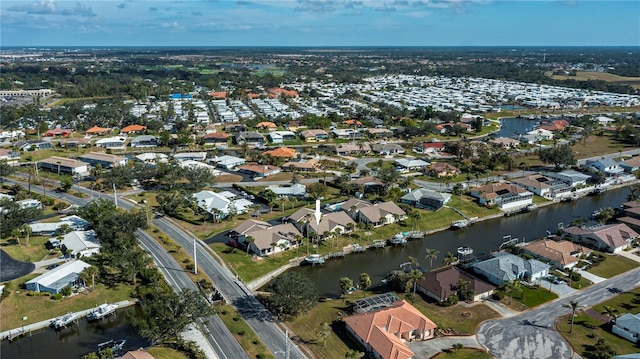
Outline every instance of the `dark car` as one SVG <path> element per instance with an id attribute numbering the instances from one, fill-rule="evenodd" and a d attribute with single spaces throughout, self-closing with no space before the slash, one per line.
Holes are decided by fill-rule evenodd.
<path id="1" fill-rule="evenodd" d="M 55 268 L 59 266 L 59 264 L 57 263 L 53 263 L 55 264 L 52 264 L 46 267 L 47 270 L 50 270 Z"/>

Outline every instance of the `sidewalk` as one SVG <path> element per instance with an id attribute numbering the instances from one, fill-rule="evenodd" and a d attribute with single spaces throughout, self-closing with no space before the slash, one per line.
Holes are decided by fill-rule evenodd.
<path id="1" fill-rule="evenodd" d="M 603 278 L 590 273 L 581 269 L 577 269 L 576 272 L 581 274 L 582 276 L 583 277 L 589 280 L 595 284 L 595 283 L 599 283 L 607 279 L 605 278 Z"/>
<path id="2" fill-rule="evenodd" d="M 640 249 L 638 248 L 636 248 L 628 252 L 623 250 L 623 251 L 616 253 L 622 256 L 640 263 L 640 256 L 636 254 L 636 253 L 640 251 Z"/>
<path id="3" fill-rule="evenodd" d="M 501 303 L 495 301 L 484 299 L 483 298 L 482 303 L 488 306 L 492 309 L 499 313 L 501 316 L 506 318 L 514 316 L 520 313 L 520 312 L 511 309 Z"/>

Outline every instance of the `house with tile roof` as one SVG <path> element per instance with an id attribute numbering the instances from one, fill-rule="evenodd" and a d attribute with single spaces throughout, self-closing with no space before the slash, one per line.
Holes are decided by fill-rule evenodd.
<path id="1" fill-rule="evenodd" d="M 361 144 L 354 144 L 350 143 L 346 144 L 341 144 L 336 146 L 335 149 L 336 154 L 345 156 L 359 153 L 360 154 L 366 154 L 371 152 L 371 147 L 368 142 L 364 142 Z"/>
<path id="2" fill-rule="evenodd" d="M 110 128 L 103 128 L 98 126 L 94 126 L 89 129 L 85 131 L 86 136 L 90 136 L 94 135 L 101 136 L 109 134 L 111 130 Z"/>
<path id="3" fill-rule="evenodd" d="M 241 173 L 245 173 L 253 177 L 258 178 L 262 178 L 277 174 L 281 172 L 280 167 L 275 166 L 271 165 L 251 164 L 247 164 L 239 167 L 238 168 Z"/>
<path id="4" fill-rule="evenodd" d="M 43 137 L 50 137 L 54 138 L 61 137 L 68 137 L 74 131 L 71 129 L 67 129 L 56 128 L 46 131 L 43 135 Z"/>
<path id="5" fill-rule="evenodd" d="M 292 172 L 294 171 L 305 172 L 309 173 L 310 172 L 316 172 L 320 167 L 318 159 L 301 159 L 303 160 L 290 161 L 283 164 L 282 167 L 283 170 Z"/>
<path id="6" fill-rule="evenodd" d="M 284 147 L 281 147 L 266 151 L 262 153 L 262 157 L 268 155 L 272 157 L 283 158 L 287 159 L 294 158 L 296 155 L 296 150 L 292 148 Z"/>
<path id="7" fill-rule="evenodd" d="M 633 240 L 637 239 L 640 235 L 624 223 L 604 225 L 595 221 L 589 221 L 578 226 L 574 226 L 563 229 L 563 235 L 569 238 L 573 241 L 595 249 L 611 253 L 616 253 L 628 248 Z"/>
<path id="8" fill-rule="evenodd" d="M 275 123 L 267 121 L 262 121 L 264 122 L 261 122 L 256 125 L 256 129 L 263 130 L 274 131 L 277 129 L 277 125 Z"/>
<path id="9" fill-rule="evenodd" d="M 405 343 L 412 341 L 423 341 L 433 338 L 437 325 L 409 303 L 403 300 L 380 310 L 351 315 L 343 319 L 348 333 L 352 336 L 365 348 L 367 353 L 375 358 L 386 359 L 411 359 L 415 355 Z"/>
<path id="10" fill-rule="evenodd" d="M 496 205 L 502 210 L 506 210 L 514 208 L 523 207 L 533 203 L 533 193 L 519 186 L 509 183 L 499 182 L 497 183 L 493 183 L 472 189 L 470 193 L 471 196 L 478 199 L 481 205 L 489 206 Z"/>
<path id="11" fill-rule="evenodd" d="M 266 222 L 250 219 L 245 221 L 229 232 L 236 242 L 249 245 L 249 251 L 261 256 L 266 256 L 283 251 L 300 244 L 299 238 L 303 236 L 298 229 L 292 223 L 285 223 L 276 225 L 272 225 Z"/>
<path id="12" fill-rule="evenodd" d="M 368 206 L 364 206 L 357 209 L 356 214 L 357 221 L 366 223 L 367 224 L 373 224 L 374 227 L 378 227 L 404 220 L 406 217 L 406 212 L 393 202 L 391 200 L 386 202 L 378 203 Z"/>
<path id="13" fill-rule="evenodd" d="M 241 145 L 245 144 L 251 147 L 258 148 L 262 148 L 267 143 L 263 135 L 257 132 L 252 132 L 246 131 L 244 132 L 240 132 L 235 135 L 234 140 L 236 144 Z"/>
<path id="14" fill-rule="evenodd" d="M 550 266 L 535 259 L 525 259 L 507 252 L 500 252 L 495 254 L 493 258 L 475 263 L 472 267 L 475 273 L 485 278 L 494 285 L 499 286 L 506 282 L 512 281 L 516 279 L 527 281 L 532 281 L 540 279 L 548 275 Z"/>
<path id="15" fill-rule="evenodd" d="M 120 131 L 121 134 L 127 134 L 140 133 L 146 130 L 148 128 L 145 126 L 134 124 L 135 125 L 130 125 L 123 128 Z"/>
<path id="16" fill-rule="evenodd" d="M 328 133 L 324 130 L 320 129 L 308 129 L 310 130 L 305 130 L 300 133 L 301 138 L 306 142 L 322 142 L 326 141 L 330 138 L 329 137 Z"/>
<path id="17" fill-rule="evenodd" d="M 315 238 L 316 236 L 320 239 L 326 239 L 330 237 L 335 233 L 349 233 L 357 225 L 354 221 L 347 213 L 340 211 L 321 215 L 319 224 L 316 222 L 314 214 L 316 210 L 308 208 L 302 208 L 286 218 L 287 221 L 295 225 L 300 231 L 308 237 Z"/>
<path id="18" fill-rule="evenodd" d="M 557 241 L 549 239 L 544 239 L 528 243 L 520 248 L 521 251 L 532 255 L 536 258 L 540 259 L 556 268 L 563 270 L 572 268 L 579 263 L 579 255 L 591 253 L 591 249 L 570 241 L 562 240 Z"/>
<path id="19" fill-rule="evenodd" d="M 630 341 L 633 343 L 640 343 L 640 313 L 638 314 L 625 313 L 616 319 L 616 320 L 612 327 L 612 331 L 613 333 Z"/>
<path id="20" fill-rule="evenodd" d="M 140 347 L 139 349 L 133 351 L 129 351 L 123 355 L 120 359 L 154 359 L 156 358 Z"/>
<path id="21" fill-rule="evenodd" d="M 456 295 L 460 288 L 461 281 L 464 281 L 468 284 L 466 290 L 473 290 L 474 294 L 473 301 L 477 301 L 492 295 L 496 288 L 495 286 L 480 279 L 454 266 L 448 266 L 439 269 L 428 271 L 417 283 L 417 291 L 421 292 L 439 302 L 443 302 L 452 295 Z"/>
<path id="22" fill-rule="evenodd" d="M 434 210 L 437 210 L 443 207 L 451 198 L 451 194 L 438 192 L 424 188 L 417 188 L 408 193 L 401 198 L 401 203 L 407 204 L 419 208 Z"/>
<path id="23" fill-rule="evenodd" d="M 427 169 L 427 173 L 431 176 L 439 178 L 444 177 L 461 175 L 461 171 L 457 167 L 446 162 L 431 162 Z"/>
<path id="24" fill-rule="evenodd" d="M 560 180 L 551 178 L 538 174 L 533 174 L 533 175 L 512 179 L 510 181 L 519 186 L 540 196 L 548 199 L 552 199 L 566 196 L 571 194 L 572 187 Z"/>
<path id="25" fill-rule="evenodd" d="M 212 133 L 208 133 L 203 136 L 203 142 L 205 146 L 214 146 L 222 144 L 226 145 L 227 144 L 229 135 L 225 133 L 221 132 L 210 132 Z"/>

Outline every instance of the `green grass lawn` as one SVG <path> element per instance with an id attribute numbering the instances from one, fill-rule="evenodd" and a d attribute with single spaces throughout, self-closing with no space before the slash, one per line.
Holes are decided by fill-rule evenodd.
<path id="1" fill-rule="evenodd" d="M 25 237 L 20 237 L 20 245 L 14 243 L 14 239 L 0 239 L 0 247 L 8 253 L 13 258 L 20 261 L 31 262 L 39 261 L 46 259 L 54 258 L 60 255 L 60 250 L 49 251 L 45 246 L 45 245 L 51 237 L 47 236 L 35 236 L 31 235 L 29 239 L 29 244 L 27 247 Z"/>
<path id="2" fill-rule="evenodd" d="M 158 346 L 154 346 L 145 350 L 150 354 L 156 359 L 189 359 L 186 355 L 176 350 L 171 348 Z"/>
<path id="3" fill-rule="evenodd" d="M 263 344 L 255 333 L 243 319 L 238 314 L 232 305 L 225 305 L 218 308 L 218 312 L 219 316 L 230 331 L 238 341 L 243 349 L 246 351 L 250 358 L 274 358 L 267 347 Z"/>
<path id="4" fill-rule="evenodd" d="M 456 351 L 447 351 L 436 355 L 431 359 L 491 359 L 493 358 L 490 354 L 484 351 L 478 349 L 464 348 Z"/>
<path id="5" fill-rule="evenodd" d="M 423 297 L 419 296 L 412 305 L 435 323 L 442 329 L 450 329 L 463 335 L 471 335 L 475 333 L 477 328 L 483 321 L 495 318 L 500 318 L 499 314 L 489 307 L 483 304 L 477 304 L 467 308 L 460 305 L 455 305 L 448 307 L 442 307 L 430 301 L 425 301 Z"/>
<path id="6" fill-rule="evenodd" d="M 609 278 L 614 276 L 625 272 L 638 267 L 640 263 L 619 255 L 604 254 L 606 259 L 597 265 L 590 268 L 588 271 L 593 274 L 605 278 Z"/>
<path id="7" fill-rule="evenodd" d="M 609 300 L 605 302 L 598 304 L 592 308 L 598 312 L 602 312 L 605 305 L 617 309 L 617 315 L 623 314 L 627 312 L 634 313 L 640 313 L 640 287 L 627 292 L 620 293 Z"/>
<path id="8" fill-rule="evenodd" d="M 601 337 L 615 350 L 618 355 L 636 353 L 640 351 L 640 347 L 636 346 L 629 341 L 609 332 L 606 330 L 607 324 L 604 324 L 585 314 L 576 314 L 572 333 L 569 333 L 570 327 L 570 315 L 564 316 L 560 318 L 556 325 L 558 331 L 570 344 L 576 353 L 584 355 L 587 348 L 593 345 L 598 341 L 597 337 Z"/>
<path id="9" fill-rule="evenodd" d="M 39 274 L 33 274 L 7 283 L 7 289 L 11 292 L 0 304 L 0 312 L 2 316 L 0 323 L 0 331 L 3 331 L 57 317 L 66 313 L 93 308 L 105 302 L 111 303 L 130 299 L 134 290 L 133 286 L 121 283 L 107 288 L 104 284 L 98 283 L 92 292 L 86 292 L 58 300 L 54 300 L 47 296 L 26 296 L 27 291 L 21 288 L 26 281 L 35 278 Z M 27 316 L 27 320 L 21 320 Z"/>

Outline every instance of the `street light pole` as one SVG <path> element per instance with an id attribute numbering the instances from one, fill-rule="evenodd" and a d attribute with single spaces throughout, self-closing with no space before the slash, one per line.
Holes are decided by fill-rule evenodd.
<path id="1" fill-rule="evenodd" d="M 193 248 L 194 252 L 194 274 L 198 275 L 197 262 L 197 258 L 196 241 L 197 240 L 194 236 Z"/>

